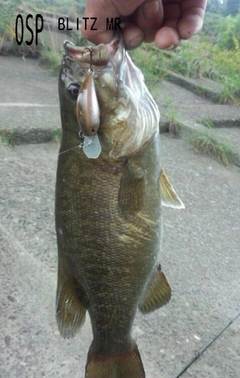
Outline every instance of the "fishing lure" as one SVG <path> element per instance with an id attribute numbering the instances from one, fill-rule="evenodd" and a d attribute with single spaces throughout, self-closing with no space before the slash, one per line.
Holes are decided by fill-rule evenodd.
<path id="1" fill-rule="evenodd" d="M 78 95 L 76 103 L 76 110 L 77 118 L 80 128 L 84 135 L 91 136 L 96 135 L 98 131 L 100 123 L 100 112 L 99 105 L 96 93 L 92 68 L 90 64 L 89 72 L 81 85 Z"/>
<path id="2" fill-rule="evenodd" d="M 86 76 L 80 87 L 78 83 L 71 83 L 68 88 L 68 91 L 71 97 L 76 100 L 76 114 L 80 130 L 79 136 L 82 141 L 78 147 L 83 149 L 83 151 L 87 157 L 93 159 L 98 158 L 102 150 L 100 142 L 97 134 L 100 124 L 100 110 L 94 82 L 93 61 L 93 52 L 96 50 L 92 47 L 85 47 L 84 50 L 88 49 L 88 55 L 90 55 L 90 67 Z M 71 44 L 70 42 L 66 41 L 65 46 L 67 42 Z"/>
<path id="3" fill-rule="evenodd" d="M 81 86 L 78 95 L 76 105 L 76 110 L 78 122 L 80 127 L 83 140 L 83 150 L 85 154 L 88 158 L 96 158 L 100 155 L 101 151 L 101 147 L 99 139 L 97 134 L 100 124 L 100 110 L 95 87 L 93 73 L 93 68 L 92 55 L 94 50 L 91 46 L 89 49 L 90 53 L 90 67 L 88 73 Z"/>

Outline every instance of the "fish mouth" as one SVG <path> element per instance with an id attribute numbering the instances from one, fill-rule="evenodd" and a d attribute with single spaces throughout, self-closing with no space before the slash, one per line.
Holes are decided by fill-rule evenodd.
<path id="1" fill-rule="evenodd" d="M 78 94 L 74 93 L 72 95 L 76 96 L 76 113 L 78 122 L 80 129 L 85 136 L 93 136 L 97 134 L 100 124 L 100 116 L 99 93 L 98 94 L 95 85 L 95 80 L 96 78 L 100 79 L 106 72 L 110 72 L 114 78 L 111 82 L 115 83 L 115 72 L 117 72 L 119 68 L 119 64 L 123 55 L 123 43 L 121 37 L 116 37 L 108 44 L 100 44 L 96 46 L 77 46 L 70 41 L 66 40 L 63 45 L 65 52 L 63 60 L 63 67 L 68 69 L 74 83 L 74 77 L 79 87 Z"/>
<path id="2" fill-rule="evenodd" d="M 85 46 L 81 47 L 74 45 L 71 41 L 65 40 L 63 45 L 65 52 L 65 56 L 71 61 L 79 63 L 83 65 L 87 65 L 99 67 L 103 67 L 107 65 L 111 61 L 112 61 L 116 53 L 123 44 L 122 39 L 118 37 L 114 39 L 108 44 L 100 44 L 96 46 Z"/>
<path id="3" fill-rule="evenodd" d="M 121 36 L 117 36 L 108 44 L 102 44 L 94 46 L 85 46 L 79 47 L 68 41 L 64 43 L 65 54 L 63 58 L 60 79 L 65 89 L 67 96 L 75 100 L 75 110 L 77 125 L 85 137 L 99 137 L 103 150 L 107 152 L 110 159 L 115 159 L 128 156 L 135 152 L 158 131 L 158 127 L 160 116 L 157 105 L 146 87 L 142 73 L 134 64 L 126 51 Z"/>

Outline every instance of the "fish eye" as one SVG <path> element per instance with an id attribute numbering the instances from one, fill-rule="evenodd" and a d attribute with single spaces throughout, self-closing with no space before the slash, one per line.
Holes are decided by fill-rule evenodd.
<path id="1" fill-rule="evenodd" d="M 73 83 L 71 84 L 70 84 L 68 88 L 68 92 L 73 99 L 77 99 L 78 93 L 79 93 L 79 89 L 80 85 L 77 83 Z"/>

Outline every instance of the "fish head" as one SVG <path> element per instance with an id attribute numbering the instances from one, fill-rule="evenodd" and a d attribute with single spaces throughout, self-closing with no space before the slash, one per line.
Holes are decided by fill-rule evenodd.
<path id="1" fill-rule="evenodd" d="M 116 37 L 111 43 L 94 46 L 78 47 L 67 41 L 64 44 L 65 53 L 62 64 L 59 80 L 59 88 L 60 104 L 66 114 L 71 115 L 71 122 L 65 122 L 66 127 L 70 128 L 73 132 L 81 132 L 86 135 L 98 135 L 102 148 L 103 153 L 110 159 L 116 159 L 128 156 L 135 152 L 159 130 L 159 123 L 160 117 L 157 105 L 146 87 L 142 73 L 133 63 L 124 46 L 122 38 Z"/>

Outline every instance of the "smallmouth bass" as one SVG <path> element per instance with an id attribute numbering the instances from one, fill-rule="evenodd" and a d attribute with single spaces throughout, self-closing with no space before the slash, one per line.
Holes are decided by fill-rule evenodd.
<path id="1" fill-rule="evenodd" d="M 58 249 L 58 276 L 56 306 L 57 323 L 62 337 L 69 338 L 75 336 L 84 322 L 86 310 L 90 316 L 93 334 L 93 340 L 89 350 L 85 372 L 85 378 L 145 378 L 145 373 L 137 345 L 130 335 L 137 307 L 143 314 L 157 309 L 168 302 L 171 296 L 171 289 L 161 269 L 159 258 L 162 228 L 161 223 L 162 204 L 179 208 L 183 207 L 160 165 L 159 122 L 160 115 L 156 104 L 144 83 L 144 78 L 140 71 L 133 63 L 125 50 L 121 39 L 116 39 L 109 44 L 92 47 L 77 47 L 66 41 L 64 45 L 65 52 L 59 77 L 59 92 L 62 126 L 62 138 L 58 162 L 56 190 L 56 226 Z"/>

